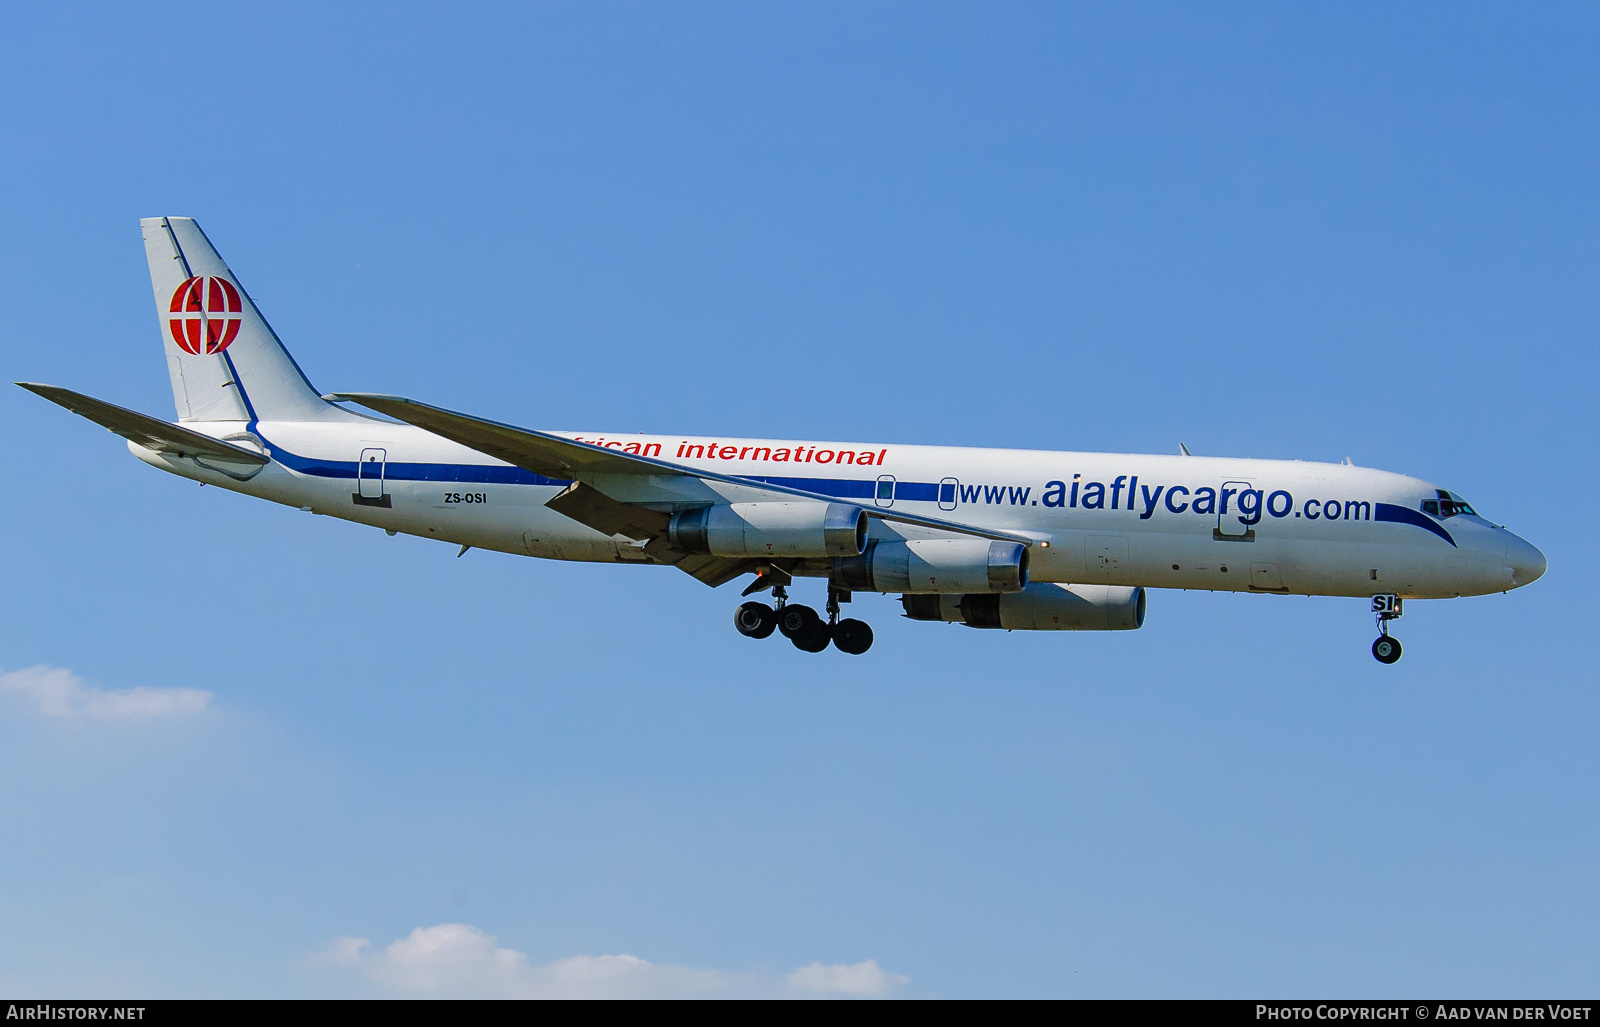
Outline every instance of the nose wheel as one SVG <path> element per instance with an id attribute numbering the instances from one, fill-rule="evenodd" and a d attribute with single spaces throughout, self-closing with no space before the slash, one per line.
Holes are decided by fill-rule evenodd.
<path id="1" fill-rule="evenodd" d="M 1396 639 L 1387 635 L 1381 635 L 1372 645 L 1373 656 L 1380 662 L 1386 664 L 1392 664 L 1398 661 L 1402 654 L 1402 647 L 1400 642 Z"/>
<path id="2" fill-rule="evenodd" d="M 1389 622 L 1403 615 L 1403 601 L 1398 595 L 1376 595 L 1372 601 L 1372 609 L 1375 615 L 1380 636 L 1372 644 L 1371 650 L 1375 659 L 1387 666 L 1400 660 L 1403 651 L 1400 641 L 1389 634 Z"/>
<path id="3" fill-rule="evenodd" d="M 831 643 L 842 652 L 854 655 L 864 654 L 872 646 L 873 636 L 871 628 L 864 622 L 853 618 L 839 619 L 840 601 L 849 601 L 849 593 L 830 588 L 827 606 L 828 619 L 824 621 L 815 610 L 805 605 L 788 603 L 786 591 L 782 584 L 772 587 L 776 607 L 757 601 L 746 602 L 736 610 L 734 620 L 736 630 L 747 637 L 759 639 L 769 637 L 776 629 L 803 651 L 816 653 L 825 650 Z"/>

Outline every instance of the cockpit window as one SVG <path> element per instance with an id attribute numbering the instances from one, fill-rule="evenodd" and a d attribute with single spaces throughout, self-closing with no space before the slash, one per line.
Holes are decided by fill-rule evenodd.
<path id="1" fill-rule="evenodd" d="M 1436 490 L 1437 499 L 1423 501 L 1421 505 L 1423 512 L 1435 517 L 1448 518 L 1461 514 L 1476 515 L 1475 510 L 1459 495 L 1443 490 Z"/>

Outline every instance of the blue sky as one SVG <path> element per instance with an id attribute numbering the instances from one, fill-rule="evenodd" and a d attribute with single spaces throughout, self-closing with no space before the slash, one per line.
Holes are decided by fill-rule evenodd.
<path id="1" fill-rule="evenodd" d="M 1546 551 L 1550 574 L 1514 594 L 1409 606 L 1399 665 L 1375 664 L 1365 602 L 1156 591 L 1141 632 L 1049 637 L 910 623 L 890 598 L 859 597 L 878 643 L 859 660 L 741 639 L 729 624 L 736 597 L 669 570 L 563 565 L 452 549 L 203 489 L 138 464 L 117 440 L 16 388 L 0 396 L 8 500 L 0 528 L 0 989 L 13 994 L 181 996 L 668 994 L 984 996 L 1572 995 L 1593 993 L 1599 947 L 1597 772 L 1595 480 L 1600 16 L 1590 5 L 674 4 L 344 6 L 285 4 L 14 8 L 0 37 L 0 292 L 6 372 L 171 416 L 136 219 L 166 213 L 198 217 L 319 388 L 397 392 L 529 426 L 1102 450 L 1342 459 L 1438 480 Z"/>

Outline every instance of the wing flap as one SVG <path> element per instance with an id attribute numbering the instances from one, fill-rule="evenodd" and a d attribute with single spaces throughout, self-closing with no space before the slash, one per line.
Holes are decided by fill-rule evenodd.
<path id="1" fill-rule="evenodd" d="M 625 537 L 645 542 L 641 551 L 655 562 L 675 566 L 711 587 L 717 587 L 754 568 L 757 562 L 748 559 L 719 557 L 706 554 L 691 554 L 671 546 L 665 538 L 670 515 L 616 500 L 586 484 L 577 481 L 544 505 L 603 534 Z"/>
<path id="2" fill-rule="evenodd" d="M 712 588 L 721 586 L 747 572 L 756 570 L 759 561 L 749 559 L 718 557 L 707 554 L 692 554 L 686 556 L 674 565 Z"/>
<path id="3" fill-rule="evenodd" d="M 575 481 L 544 506 L 607 535 L 621 535 L 634 540 L 643 540 L 658 537 L 666 532 L 671 515 L 619 501 L 582 482 Z"/>

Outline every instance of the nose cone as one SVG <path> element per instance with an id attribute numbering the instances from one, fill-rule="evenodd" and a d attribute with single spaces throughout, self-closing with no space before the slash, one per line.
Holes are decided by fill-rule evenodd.
<path id="1" fill-rule="evenodd" d="M 1514 588 L 1526 585 L 1540 578 L 1547 570 L 1547 562 L 1543 553 L 1537 548 L 1520 537 L 1513 535 L 1507 547 L 1507 562 L 1511 569 Z"/>

